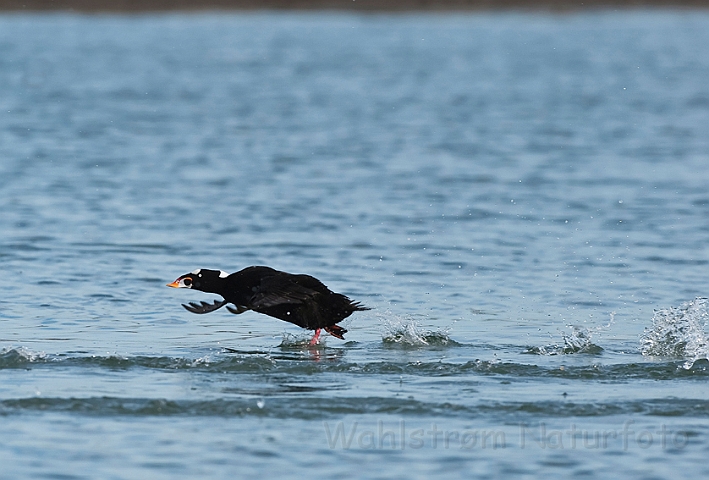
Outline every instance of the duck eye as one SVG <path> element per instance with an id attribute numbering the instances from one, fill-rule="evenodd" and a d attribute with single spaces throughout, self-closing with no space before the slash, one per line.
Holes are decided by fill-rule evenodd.
<path id="1" fill-rule="evenodd" d="M 188 277 L 188 278 L 183 279 L 183 284 L 188 287 L 190 287 L 192 284 L 192 279 Z"/>

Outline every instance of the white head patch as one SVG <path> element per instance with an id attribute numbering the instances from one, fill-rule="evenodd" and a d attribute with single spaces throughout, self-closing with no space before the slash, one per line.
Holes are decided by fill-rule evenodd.
<path id="1" fill-rule="evenodd" d="M 201 271 L 201 269 L 197 269 L 191 272 L 191 273 L 195 275 L 199 275 Z"/>
<path id="2" fill-rule="evenodd" d="M 222 270 L 220 270 L 219 277 L 221 278 L 225 278 L 229 276 L 230 275 L 226 272 Z"/>

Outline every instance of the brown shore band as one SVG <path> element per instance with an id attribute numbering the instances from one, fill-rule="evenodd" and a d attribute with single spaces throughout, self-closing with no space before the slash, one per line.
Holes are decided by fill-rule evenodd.
<path id="1" fill-rule="evenodd" d="M 49 11 L 56 10 L 86 12 L 139 12 L 164 11 L 242 10 L 333 10 L 371 12 L 442 11 L 511 10 L 554 11 L 569 11 L 589 9 L 671 8 L 709 8 L 709 0 L 585 0 L 579 1 L 553 0 L 526 1 L 522 0 L 0 0 L 0 11 Z"/>

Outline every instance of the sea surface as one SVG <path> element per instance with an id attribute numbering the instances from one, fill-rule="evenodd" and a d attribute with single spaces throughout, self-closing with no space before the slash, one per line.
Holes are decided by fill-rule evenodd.
<path id="1" fill-rule="evenodd" d="M 709 476 L 709 336 L 709 87 L 709 14 L 705 11 L 629 11 L 559 14 L 520 13 L 363 15 L 332 13 L 222 13 L 137 15 L 1 14 L 0 25 L 0 479 L 377 478 L 701 478 Z M 236 271 L 252 264 L 316 276 L 332 289 L 373 308 L 345 320 L 346 341 L 325 335 L 320 345 L 308 347 L 309 331 L 257 313 L 193 315 L 179 304 L 216 298 L 198 291 L 168 289 L 165 284 L 198 267 Z"/>

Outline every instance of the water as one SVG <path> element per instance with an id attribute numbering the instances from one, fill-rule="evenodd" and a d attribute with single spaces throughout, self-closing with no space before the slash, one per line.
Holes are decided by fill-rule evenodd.
<path id="1" fill-rule="evenodd" d="M 705 12 L 633 11 L 552 15 L 512 14 L 364 16 L 341 14 L 181 14 L 148 16 L 0 15 L 0 286 L 0 478 L 108 478 L 261 477 L 482 478 L 558 476 L 665 478 L 706 476 L 709 444 L 709 368 L 706 331 L 709 251 L 709 16 Z M 374 308 L 346 319 L 347 337 L 309 349 L 307 331 L 251 312 L 236 317 L 223 310 L 199 317 L 183 310 L 179 303 L 212 299 L 212 295 L 164 287 L 177 276 L 199 267 L 234 271 L 255 263 L 316 276 L 333 289 Z"/>

